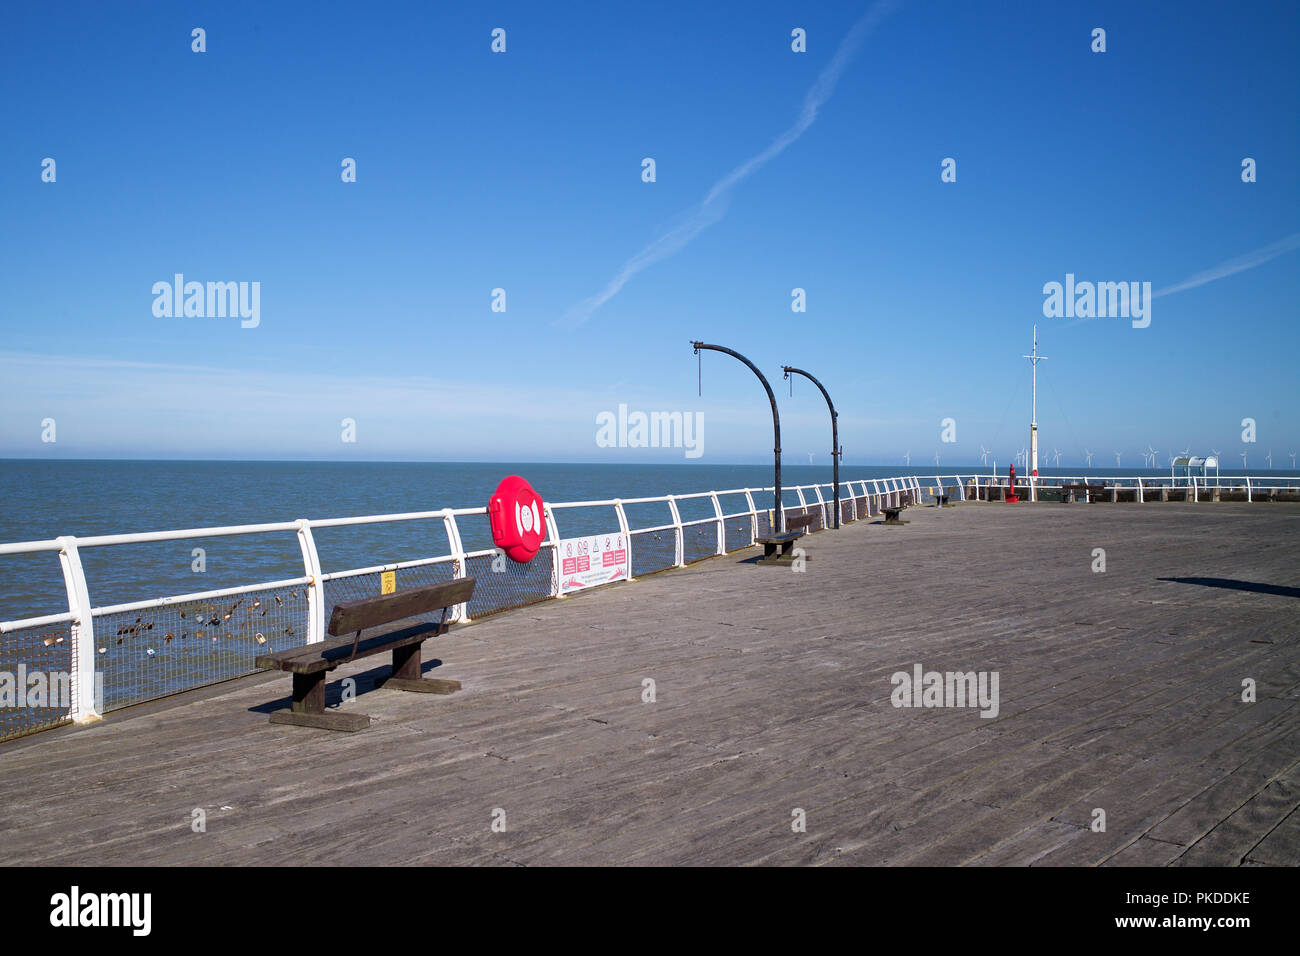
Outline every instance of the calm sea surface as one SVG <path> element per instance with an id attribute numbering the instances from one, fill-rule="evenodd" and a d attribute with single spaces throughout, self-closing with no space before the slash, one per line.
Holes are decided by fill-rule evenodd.
<path id="1" fill-rule="evenodd" d="M 548 502 L 659 496 L 772 484 L 771 466 L 719 465 L 97 461 L 0 460 L 0 542 L 80 536 L 485 506 L 500 479 L 511 472 L 525 476 Z M 304 573 L 296 536 L 290 532 L 93 548 L 82 551 L 92 603 L 97 606 L 294 577 Z M 441 519 L 314 531 L 324 571 L 341 570 L 444 554 L 449 550 Z M 68 610 L 56 553 L 0 557 L 0 621 Z M 612 507 L 558 512 L 561 537 L 617 530 Z M 955 468 L 843 467 L 841 480 L 912 474 L 952 473 Z M 782 465 L 785 486 L 831 481 L 830 466 Z M 666 504 L 628 506 L 632 528 L 670 523 Z M 467 549 L 491 547 L 484 519 L 463 519 L 459 527 Z M 712 506 L 707 500 L 681 503 L 683 521 L 713 515 Z M 743 496 L 722 500 L 724 512 L 744 510 Z M 205 571 L 193 571 L 195 547 L 204 548 Z M 1089 475 L 1135 474 L 1134 470 L 1093 469 Z M 1078 474 L 1078 469 L 1043 469 L 1042 474 Z M 755 497 L 760 508 L 772 502 Z"/>

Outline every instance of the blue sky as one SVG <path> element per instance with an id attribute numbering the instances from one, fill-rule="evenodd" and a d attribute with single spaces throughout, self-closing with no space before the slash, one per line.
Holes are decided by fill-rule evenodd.
<path id="1" fill-rule="evenodd" d="M 842 41 L 873 3 L 655 4 L 191 3 L 7 5 L 0 34 L 0 203 L 5 223 L 0 269 L 0 456 L 685 461 L 681 451 L 597 448 L 595 415 L 619 407 L 703 414 L 705 463 L 764 460 L 771 452 L 770 417 L 758 383 L 734 359 L 706 353 L 701 397 L 688 339 L 702 338 L 749 354 L 778 388 L 789 460 L 828 446 L 825 405 L 807 382 L 788 395 L 779 366 L 793 364 L 818 374 L 838 404 L 846 463 L 978 460 L 982 444 L 1005 462 L 1027 442 L 1030 334 L 1040 325 L 1040 442 L 1074 464 L 1085 449 L 1135 462 L 1142 448 L 1241 451 L 1242 418 L 1258 423 L 1252 463 L 1271 448 L 1278 468 L 1300 443 L 1296 406 L 1300 64 L 1293 49 L 1300 11 L 1294 3 L 897 3 L 861 40 L 807 129 L 701 212 L 710 189 L 789 132 Z M 1043 317 L 1047 281 L 1149 281 L 1158 292 L 1229 263 L 1229 275 L 1154 299 L 1150 326 Z M 152 286 L 180 272 L 189 280 L 260 282 L 260 325 L 245 330 L 235 318 L 155 317 Z M 640 253 L 676 228 L 692 238 L 642 270 L 580 323 L 572 318 Z M 340 182 L 343 157 L 357 160 L 357 183 Z M 956 420 L 956 443 L 940 443 L 940 420 Z M 207 52 L 191 52 L 191 28 L 206 29 Z M 1242 158 L 1256 159 L 1258 182 L 1241 182 Z M 957 160 L 957 182 L 939 181 L 943 158 Z M 807 30 L 807 53 L 791 52 L 793 28 Z M 1090 51 L 1092 28 L 1106 29 L 1106 53 Z M 655 158 L 657 182 L 641 182 L 642 158 Z M 341 442 L 341 419 L 355 419 L 357 442 Z M 806 289 L 807 312 L 791 312 L 793 288 Z M 490 52 L 495 27 L 506 29 L 506 53 Z M 41 182 L 43 158 L 56 159 L 57 181 Z M 56 420 L 57 442 L 41 442 L 44 418 Z M 506 312 L 492 312 L 492 289 L 506 289 Z"/>

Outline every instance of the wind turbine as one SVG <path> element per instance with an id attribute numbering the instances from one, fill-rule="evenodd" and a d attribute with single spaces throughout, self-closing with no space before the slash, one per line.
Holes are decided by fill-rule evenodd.
<path id="1" fill-rule="evenodd" d="M 1148 443 L 1148 449 L 1146 454 L 1144 454 L 1144 463 L 1145 465 L 1149 457 L 1149 467 L 1153 469 L 1156 467 L 1155 462 L 1158 451 L 1152 447 L 1150 443 Z"/>
<path id="2" fill-rule="evenodd" d="M 1269 470 L 1273 470 L 1272 469 L 1271 447 L 1266 455 L 1266 459 L 1268 463 Z"/>
<path id="3" fill-rule="evenodd" d="M 905 465 L 910 466 L 910 449 L 905 454 L 904 459 L 905 457 Z"/>
<path id="4" fill-rule="evenodd" d="M 1085 448 L 1085 463 L 1087 467 L 1091 467 L 1092 465 L 1093 454 L 1089 450 Z"/>
<path id="5" fill-rule="evenodd" d="M 1296 467 L 1296 463 L 1297 453 L 1294 451 L 1288 454 L 1292 460 L 1292 470 L 1294 471 Z"/>
<path id="6" fill-rule="evenodd" d="M 1116 463 L 1116 467 L 1119 468 L 1121 467 L 1121 453 L 1118 451 L 1115 452 Z"/>
<path id="7" fill-rule="evenodd" d="M 1243 462 L 1243 471 L 1245 471 L 1247 463 L 1247 455 L 1246 451 L 1242 451 L 1241 455 Z"/>
<path id="8" fill-rule="evenodd" d="M 1059 450 L 1054 447 L 1053 462 L 1054 467 L 1059 467 L 1060 463 L 1060 454 Z"/>
<path id="9" fill-rule="evenodd" d="M 936 467 L 940 465 L 940 457 L 938 452 L 936 452 L 934 458 L 935 463 Z"/>
<path id="10" fill-rule="evenodd" d="M 988 463 L 988 455 L 990 454 L 989 450 L 985 448 L 981 444 L 981 464 L 987 467 Z M 1296 456 L 1292 455 L 1293 459 Z"/>
<path id="11" fill-rule="evenodd" d="M 814 454 L 813 452 L 809 452 L 808 454 L 809 458 L 809 461 L 810 467 L 813 463 L 813 458 Z"/>

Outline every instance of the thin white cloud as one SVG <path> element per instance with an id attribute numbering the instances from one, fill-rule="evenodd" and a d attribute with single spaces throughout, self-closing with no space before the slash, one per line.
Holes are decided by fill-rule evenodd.
<path id="1" fill-rule="evenodd" d="M 731 171 L 714 185 L 703 200 L 687 213 L 682 223 L 657 238 L 628 260 L 603 290 L 573 307 L 557 323 L 571 328 L 583 324 L 598 309 L 618 293 L 630 279 L 649 266 L 678 252 L 701 232 L 725 215 L 729 192 L 742 181 L 777 156 L 802 136 L 816 119 L 820 108 L 831 96 L 844 69 L 876 25 L 890 13 L 895 5 L 894 0 L 882 0 L 869 9 L 850 29 L 840 43 L 833 56 L 806 94 L 798 121 L 762 151 Z"/>
<path id="2" fill-rule="evenodd" d="M 1209 283 L 1259 266 L 1287 252 L 1300 247 L 1300 233 L 1293 234 L 1268 246 L 1229 260 L 1211 268 L 1195 274 L 1180 282 L 1156 291 L 1152 298 L 1171 294 L 1198 287 Z"/>

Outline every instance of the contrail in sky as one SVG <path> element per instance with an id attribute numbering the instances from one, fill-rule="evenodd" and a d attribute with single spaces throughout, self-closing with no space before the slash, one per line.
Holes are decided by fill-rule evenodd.
<path id="1" fill-rule="evenodd" d="M 1200 286 L 1234 274 L 1254 268 L 1289 251 L 1300 248 L 1300 233 L 1294 233 L 1284 239 L 1250 253 L 1228 260 L 1216 266 L 1193 275 L 1178 283 L 1155 292 L 1152 298 L 1175 293 Z"/>
<path id="2" fill-rule="evenodd" d="M 1281 255 L 1300 247 L 1300 233 L 1293 233 L 1288 237 L 1254 251 L 1225 261 L 1209 269 L 1196 273 L 1182 281 L 1151 293 L 1152 299 L 1198 287 L 1209 283 L 1259 266 Z M 1062 329 L 1093 321 L 1104 316 L 1094 316 L 1079 319 L 1061 326 Z"/>
<path id="3" fill-rule="evenodd" d="M 884 0 L 871 8 L 850 28 L 829 62 L 805 96 L 801 113 L 796 123 L 779 136 L 764 150 L 740 165 L 714 184 L 703 201 L 691 209 L 681 224 L 662 234 L 629 259 L 601 292 L 584 300 L 569 311 L 557 324 L 575 327 L 587 321 L 596 310 L 618 293 L 631 278 L 649 266 L 674 254 L 725 214 L 730 191 L 751 174 L 777 156 L 804 134 L 816 119 L 820 108 L 831 96 L 842 72 L 872 30 L 895 6 L 894 0 Z"/>

